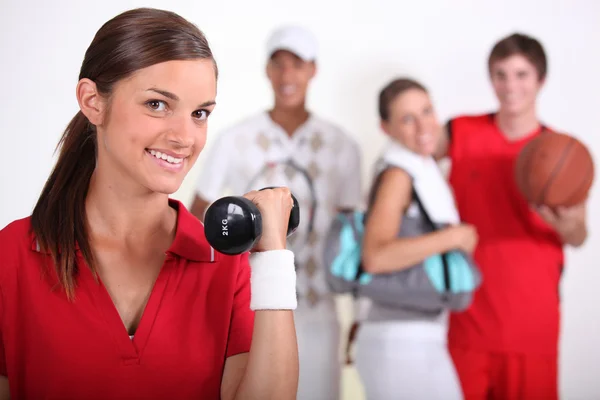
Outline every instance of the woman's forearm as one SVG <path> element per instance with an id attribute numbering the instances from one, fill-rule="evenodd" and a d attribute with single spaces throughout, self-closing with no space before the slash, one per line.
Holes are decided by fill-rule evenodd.
<path id="1" fill-rule="evenodd" d="M 251 346 L 246 369 L 235 396 L 235 400 L 258 399 L 295 399 L 297 394 L 299 367 L 297 341 L 292 310 L 261 310 L 256 312 Z"/>
<path id="2" fill-rule="evenodd" d="M 363 257 L 363 266 L 366 272 L 375 274 L 380 273 L 387 273 L 402 270 L 421 262 L 432 255 L 442 253 L 453 249 L 457 247 L 453 236 L 449 230 L 441 230 L 435 232 L 416 237 L 395 239 L 387 243 L 366 248 Z"/>

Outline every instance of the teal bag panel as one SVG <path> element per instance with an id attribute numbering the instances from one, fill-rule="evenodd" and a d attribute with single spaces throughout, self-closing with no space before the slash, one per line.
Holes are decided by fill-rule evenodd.
<path id="1" fill-rule="evenodd" d="M 448 269 L 450 286 L 449 290 L 451 293 L 472 292 L 479 286 L 470 264 L 460 252 L 456 251 L 451 251 L 445 254 Z M 441 293 L 445 292 L 444 268 L 442 255 L 435 255 L 428 258 L 424 261 L 424 267 L 432 284 L 437 291 Z"/>
<path id="2" fill-rule="evenodd" d="M 364 213 L 359 211 L 355 211 L 351 213 L 342 213 L 338 214 L 337 219 L 329 235 L 333 235 L 332 240 L 328 244 L 332 247 L 326 250 L 325 260 L 329 265 L 329 272 L 332 277 L 347 282 L 347 288 L 339 290 L 350 292 L 356 283 L 363 284 L 369 283 L 372 277 L 367 274 L 361 274 L 358 282 L 355 277 L 359 274 L 362 252 L 362 242 L 364 230 Z M 339 280 L 336 286 L 340 286 Z"/>

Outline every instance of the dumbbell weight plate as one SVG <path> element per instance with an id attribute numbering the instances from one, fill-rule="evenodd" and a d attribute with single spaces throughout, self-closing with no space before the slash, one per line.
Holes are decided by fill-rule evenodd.
<path id="1" fill-rule="evenodd" d="M 241 254 L 254 246 L 262 234 L 262 221 L 260 213 L 256 205 L 244 197 L 228 196 L 216 200 L 207 210 L 205 216 L 205 234 L 208 242 L 214 249 L 222 253 L 230 255 Z"/>

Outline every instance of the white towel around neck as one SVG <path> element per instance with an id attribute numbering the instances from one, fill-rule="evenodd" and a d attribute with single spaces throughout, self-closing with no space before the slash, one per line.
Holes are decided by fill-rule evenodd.
<path id="1" fill-rule="evenodd" d="M 442 172 L 433 157 L 425 157 L 409 150 L 396 141 L 392 139 L 384 150 L 380 160 L 385 164 L 394 166 L 404 169 L 413 179 L 413 186 L 423 205 L 433 222 L 453 224 L 459 223 L 460 219 L 450 187 Z"/>

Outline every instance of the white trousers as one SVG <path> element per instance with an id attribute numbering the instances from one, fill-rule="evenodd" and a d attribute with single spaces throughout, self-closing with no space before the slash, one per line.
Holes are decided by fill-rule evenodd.
<path id="1" fill-rule="evenodd" d="M 364 388 L 367 400 L 457 400 L 462 399 L 460 384 L 451 359 L 446 347 L 446 325 L 440 322 L 395 321 L 375 323 L 365 322 L 360 327 L 357 335 L 355 364 Z"/>
<path id="2" fill-rule="evenodd" d="M 341 367 L 340 346 L 340 328 L 334 304 L 328 304 L 324 302 L 322 306 L 309 310 L 299 306 L 295 313 L 295 321 L 298 344 L 300 375 L 299 373 L 299 387 L 297 400 L 339 400 L 340 396 Z"/>

